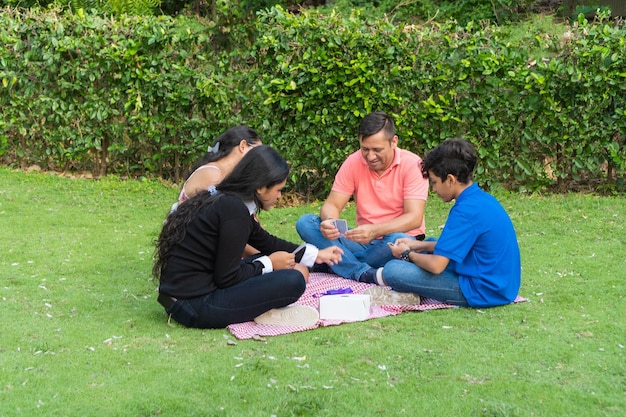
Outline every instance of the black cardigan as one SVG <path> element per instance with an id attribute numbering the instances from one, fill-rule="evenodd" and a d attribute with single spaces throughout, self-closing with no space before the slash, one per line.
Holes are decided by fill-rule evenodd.
<path id="1" fill-rule="evenodd" d="M 161 275 L 159 292 L 163 294 L 182 299 L 194 298 L 208 294 L 219 288 L 231 287 L 252 277 L 262 275 L 263 263 L 254 260 L 260 255 L 240 259 L 247 243 L 260 251 L 263 256 L 278 251 L 294 251 L 297 245 L 278 238 L 265 231 L 253 217 L 242 200 L 235 196 L 223 194 L 219 196 L 212 204 L 199 210 L 196 217 L 186 227 L 184 240 L 174 247 L 166 267 Z M 300 260 L 302 253 L 298 253 L 296 261 Z"/>

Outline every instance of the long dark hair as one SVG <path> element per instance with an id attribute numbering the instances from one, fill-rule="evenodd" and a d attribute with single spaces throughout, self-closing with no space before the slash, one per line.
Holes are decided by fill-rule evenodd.
<path id="1" fill-rule="evenodd" d="M 248 152 L 225 179 L 216 186 L 217 192 L 212 194 L 205 190 L 180 204 L 177 209 L 169 214 L 155 243 L 155 250 L 154 263 L 152 271 L 154 278 L 159 279 L 168 262 L 174 247 L 184 239 L 187 227 L 197 216 L 200 210 L 225 195 L 235 195 L 245 202 L 253 201 L 259 210 L 263 208 L 257 194 L 257 189 L 265 187 L 271 187 L 281 183 L 287 179 L 289 172 L 289 166 L 282 156 L 274 149 L 266 145 L 255 147 Z"/>
<path id="2" fill-rule="evenodd" d="M 229 129 L 218 137 L 208 149 L 204 156 L 196 162 L 187 176 L 187 179 L 198 168 L 203 165 L 220 160 L 231 153 L 233 149 L 239 145 L 244 139 L 250 147 L 259 144 L 261 140 L 258 134 L 248 126 L 242 125 L 240 126 L 236 126 Z"/>

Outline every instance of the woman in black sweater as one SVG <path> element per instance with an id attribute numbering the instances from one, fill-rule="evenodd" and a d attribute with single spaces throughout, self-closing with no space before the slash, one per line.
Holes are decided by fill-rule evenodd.
<path id="1" fill-rule="evenodd" d="M 204 328 L 222 328 L 232 324 L 256 319 L 270 324 L 278 324 L 289 315 L 277 310 L 298 300 L 305 290 L 306 282 L 303 274 L 293 267 L 299 262 L 311 267 L 314 263 L 335 264 L 341 260 L 341 249 L 335 246 L 320 250 L 309 244 L 297 252 L 298 246 L 269 234 L 253 218 L 257 210 L 270 210 L 280 196 L 289 172 L 287 162 L 271 147 L 263 145 L 250 150 L 227 177 L 217 187 L 217 193 L 202 192 L 180 204 L 177 210 L 169 214 L 157 241 L 153 274 L 159 281 L 159 301 L 173 319 L 187 327 Z M 261 253 L 242 259 L 241 255 L 247 243 L 254 247 Z M 293 314 L 313 314 L 301 308 L 289 312 Z"/>

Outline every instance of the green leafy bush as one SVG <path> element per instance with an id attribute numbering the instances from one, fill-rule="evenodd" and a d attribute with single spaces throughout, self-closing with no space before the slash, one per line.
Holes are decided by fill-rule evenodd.
<path id="1" fill-rule="evenodd" d="M 404 22 L 417 23 L 432 20 L 440 22 L 453 19 L 463 26 L 472 21 L 488 21 L 501 24 L 518 20 L 529 13 L 533 5 L 540 3 L 536 0 L 427 0 L 413 1 L 383 0 L 378 1 L 364 0 L 338 0 L 328 3 L 327 7 L 340 10 L 342 14 L 347 14 L 358 8 L 367 18 L 375 20 L 385 17 L 394 22 Z"/>
<path id="2" fill-rule="evenodd" d="M 124 14 L 143 15 L 153 15 L 161 4 L 161 0 L 0 0 L 0 7 L 8 6 L 25 9 L 52 8 L 66 7 L 76 12 L 81 9 L 86 10 L 95 10 L 100 13 L 118 15 Z"/>
<path id="3" fill-rule="evenodd" d="M 228 90 L 231 82 L 213 69 L 221 62 L 213 59 L 212 34 L 208 29 L 184 18 L 127 16 L 117 19 L 108 19 L 81 13 L 66 14 L 7 11 L 3 16 L 7 25 L 0 29 L 0 41 L 9 47 L 2 50 L 0 76 L 5 92 L 0 99 L 4 109 L 4 133 L 9 139 L 5 160 L 17 162 L 21 165 L 39 164 L 48 169 L 90 170 L 99 175 L 110 173 L 129 175 L 151 174 L 177 179 L 217 132 L 231 125 L 236 117 L 236 105 L 223 95 L 205 95 L 200 87 L 215 83 Z"/>
<path id="4" fill-rule="evenodd" d="M 463 135 L 475 143 L 481 158 L 476 178 L 483 184 L 518 190 L 568 189 L 573 185 L 591 185 L 622 192 L 626 166 L 625 138 L 626 126 L 626 30 L 623 23 L 608 20 L 606 14 L 594 23 L 581 18 L 563 37 L 538 31 L 512 41 L 508 27 L 471 23 L 461 26 L 453 21 L 423 25 L 395 25 L 386 20 L 367 21 L 357 11 L 347 17 L 304 10 L 295 15 L 278 6 L 259 12 L 255 28 L 238 23 L 242 15 L 230 15 L 226 2 L 216 2 L 217 20 L 205 21 L 183 17 L 100 17 L 86 14 L 5 10 L 0 14 L 0 104 L 0 162 L 25 167 L 37 163 L 45 169 L 91 171 L 98 175 L 158 176 L 178 182 L 215 137 L 234 124 L 245 123 L 258 130 L 264 141 L 276 147 L 292 164 L 291 188 L 312 198 L 325 196 L 340 162 L 358 147 L 356 131 L 362 117 L 373 110 L 384 110 L 396 116 L 401 146 L 423 154 L 446 138 Z"/>
<path id="5" fill-rule="evenodd" d="M 310 13 L 292 15 L 277 7 L 260 15 L 259 22 L 264 31 L 256 43 L 266 110 L 267 126 L 273 139 L 295 165 L 292 179 L 299 189 L 314 190 L 329 186 L 329 176 L 333 175 L 344 156 L 357 148 L 356 133 L 358 122 L 365 113 L 380 109 L 393 113 L 398 121 L 400 144 L 422 154 L 448 137 L 466 136 L 477 145 L 481 161 L 477 176 L 484 184 L 503 184 L 509 188 L 533 190 L 607 177 L 616 172 L 624 174 L 625 93 L 624 27 L 604 21 L 592 25 L 583 19 L 563 38 L 538 34 L 514 44 L 507 42 L 506 28 L 469 23 L 465 28 L 453 23 L 422 27 L 367 24 L 356 15 L 347 20 L 335 15 L 321 16 Z M 543 61 L 532 60 L 528 50 L 551 50 L 554 57 Z"/>

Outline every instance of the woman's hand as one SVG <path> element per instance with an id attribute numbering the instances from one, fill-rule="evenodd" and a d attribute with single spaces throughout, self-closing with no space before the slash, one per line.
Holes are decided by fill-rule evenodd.
<path id="1" fill-rule="evenodd" d="M 293 269 L 296 264 L 295 258 L 295 254 L 289 252 L 283 251 L 278 251 L 269 255 L 274 270 L 287 269 Z"/>
<path id="2" fill-rule="evenodd" d="M 336 246 L 331 246 L 324 249 L 319 249 L 315 263 L 325 263 L 331 265 L 336 264 L 341 261 L 342 257 L 343 251 L 342 249 Z"/>

